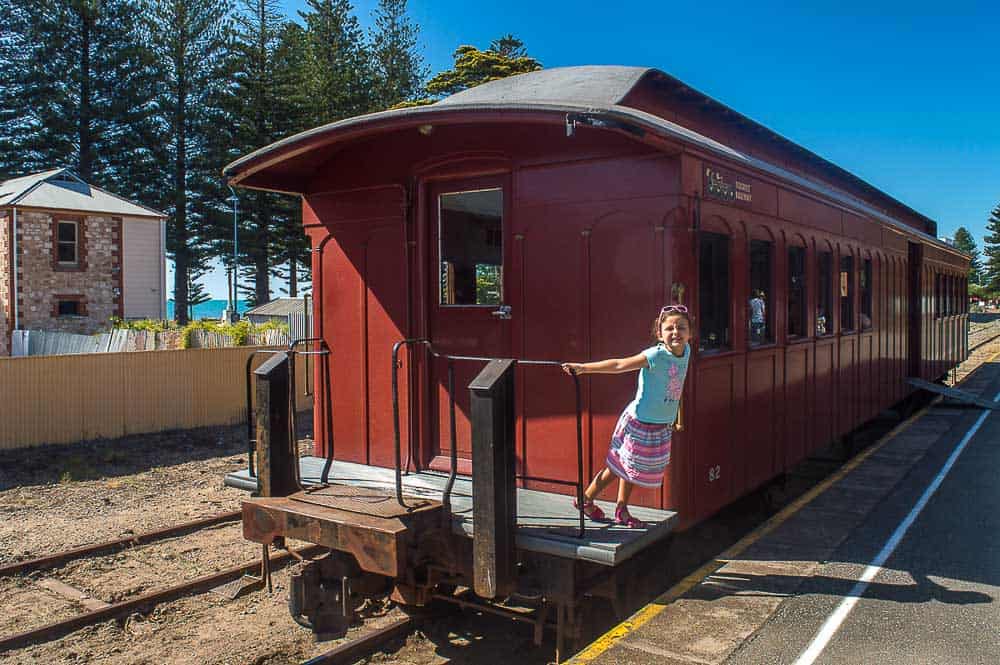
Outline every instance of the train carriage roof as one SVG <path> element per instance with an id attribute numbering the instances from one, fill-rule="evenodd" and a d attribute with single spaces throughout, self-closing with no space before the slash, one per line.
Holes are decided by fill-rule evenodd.
<path id="1" fill-rule="evenodd" d="M 255 151 L 227 165 L 222 172 L 235 185 L 301 194 L 301 178 L 289 177 L 307 164 L 317 164 L 317 153 L 328 154 L 346 142 L 372 134 L 432 123 L 509 120 L 536 121 L 544 115 L 549 122 L 575 121 L 631 135 L 635 138 L 656 145 L 655 138 L 691 143 L 708 153 L 765 173 L 838 202 L 865 215 L 904 230 L 960 255 L 958 251 L 934 237 L 936 223 L 852 174 L 661 71 L 651 68 L 616 66 L 581 66 L 546 69 L 488 82 L 453 95 L 431 105 L 378 112 L 337 121 L 292 136 Z M 640 108 L 643 98 L 678 100 L 695 105 L 700 112 L 775 145 L 795 160 L 823 175 L 823 180 L 803 176 Z M 929 233 L 899 221 L 900 214 L 922 225 Z"/>

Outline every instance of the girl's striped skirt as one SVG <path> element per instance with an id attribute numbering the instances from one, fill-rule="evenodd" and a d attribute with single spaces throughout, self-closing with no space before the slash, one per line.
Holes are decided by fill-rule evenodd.
<path id="1" fill-rule="evenodd" d="M 620 417 L 616 426 L 606 458 L 607 467 L 622 479 L 643 487 L 656 488 L 662 484 L 665 469 L 669 463 L 671 447 L 672 423 L 645 423 L 640 421 L 626 409 Z"/>

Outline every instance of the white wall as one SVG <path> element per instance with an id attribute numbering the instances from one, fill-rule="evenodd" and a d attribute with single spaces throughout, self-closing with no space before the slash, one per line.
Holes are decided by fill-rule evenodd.
<path id="1" fill-rule="evenodd" d="M 166 314 L 163 310 L 165 299 L 163 289 L 164 251 L 161 229 L 163 224 L 158 220 L 125 218 L 123 222 L 123 270 L 124 314 L 126 318 L 161 318 Z"/>

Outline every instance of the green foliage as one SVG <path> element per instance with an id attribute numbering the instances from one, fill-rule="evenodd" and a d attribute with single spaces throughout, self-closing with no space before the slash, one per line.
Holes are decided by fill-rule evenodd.
<path id="1" fill-rule="evenodd" d="M 473 46 L 467 45 L 459 46 L 453 54 L 454 66 L 451 70 L 439 73 L 427 83 L 426 89 L 429 94 L 437 96 L 450 95 L 486 82 L 542 69 L 542 63 L 527 55 L 522 42 L 511 35 L 506 35 L 498 40 L 495 40 L 487 50 L 482 51 Z"/>
<path id="2" fill-rule="evenodd" d="M 288 325 L 280 322 L 267 322 L 263 324 L 255 324 L 245 319 L 234 324 L 218 322 L 213 320 L 204 319 L 199 321 L 193 321 L 183 327 L 181 338 L 181 348 L 192 348 L 192 336 L 197 330 L 224 335 L 230 337 L 234 346 L 245 346 L 248 342 L 250 335 L 264 332 L 268 330 L 279 330 L 288 334 Z"/>
<path id="3" fill-rule="evenodd" d="M 1000 292 L 1000 203 L 993 210 L 987 223 L 987 234 L 984 238 L 984 249 L 985 263 L 983 267 L 981 283 L 991 292 Z"/>
<path id="4" fill-rule="evenodd" d="M 118 317 L 112 317 L 109 321 L 111 328 L 159 333 L 178 329 L 176 323 L 172 321 L 153 319 L 129 320 L 125 320 Z"/>
<path id="5" fill-rule="evenodd" d="M 968 277 L 969 284 L 981 284 L 981 279 L 982 265 L 979 256 L 979 251 L 971 234 L 965 227 L 959 227 L 955 233 L 954 238 L 954 243 L 956 248 L 970 255 L 971 259 Z"/>
<path id="6" fill-rule="evenodd" d="M 372 79 L 372 107 L 377 110 L 394 107 L 398 103 L 417 99 L 422 93 L 422 83 L 428 73 L 417 47 L 419 29 L 406 15 L 407 0 L 380 0 L 374 15 L 374 24 L 370 32 L 370 52 Z"/>

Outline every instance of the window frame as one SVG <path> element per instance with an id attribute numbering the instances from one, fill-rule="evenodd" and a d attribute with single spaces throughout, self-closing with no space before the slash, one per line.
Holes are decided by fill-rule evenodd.
<path id="1" fill-rule="evenodd" d="M 58 219 L 56 220 L 55 257 L 57 264 L 64 267 L 74 267 L 80 265 L 80 222 L 76 220 Z M 61 239 L 60 231 L 63 224 L 72 226 L 74 237 L 73 241 L 66 241 Z M 68 261 L 62 260 L 60 255 L 62 247 L 68 245 L 73 247 L 73 261 Z"/>
<path id="2" fill-rule="evenodd" d="M 698 353 L 708 355 L 712 355 L 733 352 L 735 348 L 735 341 L 733 336 L 731 297 L 733 290 L 733 275 L 730 267 L 732 258 L 733 238 L 732 234 L 726 230 L 714 227 L 699 229 L 697 238 L 698 248 L 697 264 L 698 272 L 698 312 L 700 321 L 698 336 Z M 725 248 L 725 260 L 720 263 L 726 268 L 725 291 L 725 297 L 717 300 L 723 303 L 722 310 L 723 336 L 720 343 L 709 347 L 705 346 L 708 335 L 708 318 L 705 305 L 705 291 L 702 287 L 702 281 L 704 274 L 702 270 L 702 262 L 706 236 L 712 236 L 713 245 Z M 719 262 L 713 261 L 713 265 Z"/>
<path id="3" fill-rule="evenodd" d="M 854 299 L 856 295 L 855 280 L 855 255 L 850 249 L 839 254 L 838 281 L 839 329 L 841 334 L 852 334 L 858 332 L 857 325 Z M 847 296 L 839 295 L 842 290 L 841 285 L 845 272 L 847 276 Z M 846 303 L 850 317 L 844 317 L 844 307 Z M 850 327 L 845 326 L 845 318 L 849 318 Z M 846 271 L 844 265 L 846 260 L 848 264 Z"/>
<path id="4" fill-rule="evenodd" d="M 858 272 L 859 278 L 858 296 L 859 296 L 858 328 L 862 331 L 871 331 L 874 327 L 874 296 L 875 298 L 873 260 L 870 254 L 862 258 L 860 268 Z M 868 322 L 866 327 L 863 322 L 862 316 L 867 316 Z M 865 309 L 866 293 L 867 295 L 867 313 Z M 861 286 L 862 279 L 866 287 Z"/>
<path id="5" fill-rule="evenodd" d="M 748 294 L 745 301 L 748 307 L 747 318 L 747 347 L 754 349 L 770 346 L 776 344 L 774 307 L 776 247 L 777 243 L 770 237 L 755 237 L 751 236 L 748 240 L 747 270 L 748 268 L 747 281 Z M 754 341 L 752 331 L 752 314 L 749 310 L 749 303 L 754 296 L 753 273 L 754 263 L 752 258 L 755 243 L 768 245 L 767 280 L 764 302 L 765 307 L 764 338 L 760 341 Z"/>
<path id="6" fill-rule="evenodd" d="M 825 338 L 835 334 L 833 301 L 836 284 L 834 276 L 838 274 L 833 259 L 835 255 L 833 248 L 828 245 L 822 250 L 816 250 L 816 272 L 817 276 L 816 285 L 816 310 L 825 304 L 825 332 L 821 334 L 815 331 L 818 324 L 818 317 L 813 318 L 813 328 L 817 338 Z M 826 274 L 826 294 L 822 293 L 823 278 L 823 258 L 828 258 Z"/>
<path id="7" fill-rule="evenodd" d="M 809 270 L 809 253 L 807 245 L 796 242 L 791 242 L 786 245 L 787 277 L 788 277 L 787 294 L 786 321 L 786 337 L 793 342 L 811 338 L 815 332 L 815 328 L 809 313 L 809 290 L 810 282 L 808 278 Z M 793 284 L 792 280 L 792 255 L 793 251 L 801 252 L 801 274 L 802 284 L 799 289 L 801 296 L 800 316 L 803 331 L 800 335 L 791 333 Z"/>
<path id="8" fill-rule="evenodd" d="M 441 192 L 436 194 L 437 253 L 439 286 L 437 290 L 437 307 L 446 308 L 497 308 L 506 302 L 505 297 L 506 285 L 504 268 L 507 248 L 505 228 L 506 220 L 506 193 L 503 186 L 488 186 L 476 188 Z M 449 274 L 454 274 L 454 262 L 444 261 L 443 248 L 444 240 L 442 212 L 443 208 L 442 203 L 444 197 L 493 191 L 500 192 L 500 251 L 499 276 L 500 290 L 498 303 L 449 303 L 442 301 L 446 289 L 442 274 L 444 270 L 443 266 L 447 265 Z M 449 283 L 454 290 L 454 278 Z M 479 264 L 473 264 L 475 270 Z"/>

